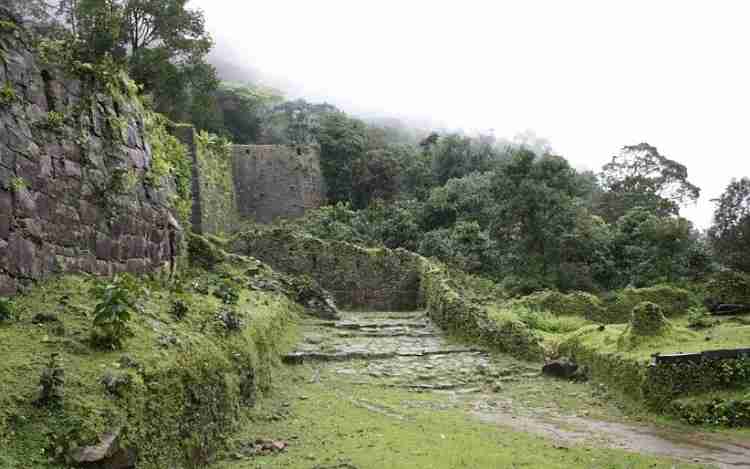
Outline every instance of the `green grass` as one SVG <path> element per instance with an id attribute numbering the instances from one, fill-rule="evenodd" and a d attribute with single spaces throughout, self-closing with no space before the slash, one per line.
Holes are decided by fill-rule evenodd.
<path id="1" fill-rule="evenodd" d="M 449 404 L 447 396 L 352 385 L 324 377 L 321 382 L 311 382 L 309 370 L 290 372 L 273 399 L 265 401 L 247 416 L 243 430 L 229 445 L 241 449 L 242 443 L 259 439 L 284 440 L 290 445 L 286 452 L 272 456 L 245 457 L 233 450 L 228 451 L 215 469 L 293 468 L 391 468 L 470 469 L 523 467 L 536 468 L 648 468 L 698 467 L 677 464 L 670 460 L 613 450 L 573 446 L 562 449 L 549 440 L 490 424 L 481 423 L 468 415 L 464 410 Z"/>
<path id="2" fill-rule="evenodd" d="M 640 361 L 647 360 L 655 353 L 685 353 L 700 352 L 705 350 L 738 348 L 747 347 L 750 342 L 750 325 L 741 325 L 728 321 L 723 321 L 711 328 L 702 330 L 698 332 L 686 328 L 687 319 L 683 318 L 672 320 L 672 327 L 663 335 L 642 338 L 634 347 L 626 346 L 620 341 L 620 337 L 626 329 L 628 325 L 608 325 L 603 332 L 594 327 L 587 327 L 572 335 L 584 348 L 594 350 L 600 353 L 620 353 L 627 358 Z"/>
<path id="3" fill-rule="evenodd" d="M 80 276 L 66 276 L 40 284 L 14 302 L 15 320 L 0 324 L 0 451 L 0 468 L 45 467 L 49 460 L 57 461 L 74 446 L 96 442 L 97 437 L 114 426 L 125 424 L 130 427 L 128 438 L 133 441 L 153 441 L 153 448 L 144 448 L 144 455 L 162 452 L 166 455 L 181 451 L 179 442 L 174 448 L 159 448 L 160 441 L 174 443 L 179 436 L 166 434 L 169 427 L 189 426 L 179 405 L 191 402 L 181 391 L 182 384 L 194 380 L 194 400 L 226 398 L 226 408 L 201 408 L 218 421 L 230 420 L 243 369 L 253 369 L 259 394 L 270 385 L 271 371 L 279 353 L 293 342 L 293 320 L 300 309 L 280 294 L 242 290 L 238 306 L 248 324 L 240 333 L 227 334 L 214 319 L 221 302 L 211 294 L 200 294 L 189 288 L 178 295 L 164 281 L 145 281 L 151 292 L 140 301 L 141 308 L 130 325 L 134 336 L 126 341 L 123 350 L 100 351 L 89 342 L 95 301 L 90 292 L 94 280 Z M 65 371 L 64 404 L 61 410 L 35 406 L 41 372 L 51 353 L 59 353 Z M 129 374 L 133 382 L 124 397 L 115 398 L 104 389 L 101 379 L 107 371 Z M 190 312 L 180 322 L 169 313 L 173 300 L 178 296 L 187 303 Z M 217 275 L 200 272 L 186 282 L 197 281 L 213 286 L 219 282 Z M 32 324 L 32 318 L 39 313 L 56 314 L 60 321 L 40 325 Z M 142 372 L 124 369 L 119 362 L 125 354 L 141 366 Z M 145 429 L 160 426 L 165 434 L 151 437 Z M 166 386 L 161 395 L 153 395 L 160 385 Z M 164 418 L 163 422 L 150 421 L 155 415 Z M 166 337 L 178 343 L 168 345 Z M 202 396 L 201 392 L 217 395 Z"/>

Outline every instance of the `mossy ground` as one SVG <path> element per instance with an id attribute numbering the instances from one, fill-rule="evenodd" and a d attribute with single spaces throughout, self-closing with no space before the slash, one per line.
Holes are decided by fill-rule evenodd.
<path id="1" fill-rule="evenodd" d="M 294 341 L 293 323 L 300 309 L 282 294 L 252 291 L 241 287 L 237 307 L 246 326 L 240 332 L 228 333 L 215 318 L 222 302 L 211 293 L 227 277 L 242 279 L 241 269 L 227 265 L 221 274 L 196 271 L 181 279 L 179 288 L 171 281 L 164 279 L 142 279 L 149 292 L 139 302 L 140 307 L 130 325 L 133 335 L 121 350 L 101 351 L 89 343 L 95 301 L 90 292 L 94 280 L 88 277 L 68 276 L 42 283 L 15 301 L 13 320 L 0 325 L 0 468 L 41 467 L 64 465 L 65 457 L 76 446 L 96 443 L 98 437 L 114 427 L 124 426 L 124 439 L 137 447 L 142 459 L 140 467 L 163 467 L 171 457 L 178 468 L 189 450 L 206 449 L 215 442 L 201 441 L 201 435 L 219 434 L 230 429 L 244 400 L 258 396 L 271 385 L 272 368 L 278 363 L 278 354 Z M 52 353 L 58 353 L 65 373 L 64 400 L 60 409 L 34 405 L 39 393 L 39 378 Z M 107 372 L 127 375 L 131 381 L 120 396 L 113 396 L 100 381 Z M 169 312 L 177 297 L 188 305 L 188 314 L 180 321 Z M 40 313 L 56 316 L 60 320 L 37 325 L 31 320 Z M 138 366 L 132 369 L 124 366 L 123 356 Z"/>
<path id="2" fill-rule="evenodd" d="M 246 456 L 232 449 L 223 455 L 225 459 L 216 465 L 217 469 L 292 468 L 435 468 L 509 468 L 514 467 L 565 468 L 575 467 L 620 468 L 699 467 L 663 459 L 614 450 L 569 446 L 562 447 L 549 440 L 495 425 L 482 423 L 472 417 L 447 394 L 425 393 L 363 385 L 353 385 L 323 371 L 307 367 L 287 371 L 272 399 L 263 401 L 260 406 L 247 413 L 243 431 L 230 442 L 230 447 L 241 448 L 245 442 L 261 439 L 273 439 L 289 442 L 289 447 L 285 452 L 271 456 Z"/>

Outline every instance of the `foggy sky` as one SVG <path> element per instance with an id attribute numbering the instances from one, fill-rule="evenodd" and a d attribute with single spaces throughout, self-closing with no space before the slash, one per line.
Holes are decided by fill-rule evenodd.
<path id="1" fill-rule="evenodd" d="M 641 0 L 525 0 L 503 1 L 474 0 L 452 1 L 428 0 L 268 0 L 193 0 L 191 5 L 203 9 L 217 44 L 217 58 L 244 66 L 271 84 L 285 88 L 292 96 L 330 102 L 351 113 L 407 117 L 418 121 L 475 131 L 493 130 L 498 137 L 510 137 L 529 128 L 551 141 L 553 148 L 579 168 L 598 170 L 620 147 L 645 141 L 657 147 L 661 153 L 688 166 L 690 181 L 703 189 L 699 205 L 685 208 L 682 213 L 704 229 L 710 224 L 713 207 L 710 201 L 721 193 L 732 177 L 750 176 L 745 134 L 748 130 L 750 71 L 750 28 L 746 27 L 750 3 L 741 1 Z"/>

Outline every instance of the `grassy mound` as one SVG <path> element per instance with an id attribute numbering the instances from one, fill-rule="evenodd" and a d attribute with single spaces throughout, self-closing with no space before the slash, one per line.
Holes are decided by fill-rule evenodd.
<path id="1" fill-rule="evenodd" d="M 544 312 L 548 312 L 558 316 L 576 316 L 590 320 L 597 321 L 603 317 L 605 312 L 602 301 L 594 295 L 583 292 L 573 292 L 567 294 L 551 290 L 546 290 L 529 295 L 516 300 L 513 303 L 527 308 L 534 311 Z"/>
<path id="2" fill-rule="evenodd" d="M 627 288 L 616 292 L 605 300 L 608 323 L 623 323 L 629 321 L 632 310 L 640 303 L 649 302 L 658 305 L 662 310 L 664 315 L 669 318 L 686 314 L 690 307 L 696 305 L 695 295 L 686 290 L 669 285 L 658 285 L 653 287 L 643 288 Z"/>
<path id="3" fill-rule="evenodd" d="M 120 446 L 133 452 L 142 468 L 186 467 L 208 461 L 224 435 L 232 430 L 242 407 L 250 405 L 271 385 L 272 370 L 282 349 L 291 343 L 293 321 L 300 309 L 284 294 L 271 291 L 254 291 L 247 288 L 247 263 L 236 260 L 234 265 L 221 264 L 215 272 L 195 271 L 178 280 L 141 279 L 148 292 L 136 301 L 136 311 L 128 325 L 133 336 L 125 340 L 121 350 L 104 350 L 91 344 L 92 316 L 98 300 L 90 293 L 96 280 L 73 275 L 42 283 L 13 302 L 14 319 L 0 324 L 0 443 L 0 468 L 45 467 L 49 461 L 68 464 L 76 448 L 95 444 L 107 432 L 118 432 Z M 51 396 L 40 404 L 40 381 Z"/>

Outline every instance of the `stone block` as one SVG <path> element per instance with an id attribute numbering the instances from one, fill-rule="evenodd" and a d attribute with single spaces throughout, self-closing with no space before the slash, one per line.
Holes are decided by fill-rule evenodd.
<path id="1" fill-rule="evenodd" d="M 0 239 L 3 239 L 7 240 L 9 236 L 14 214 L 12 193 L 0 189 Z"/>

